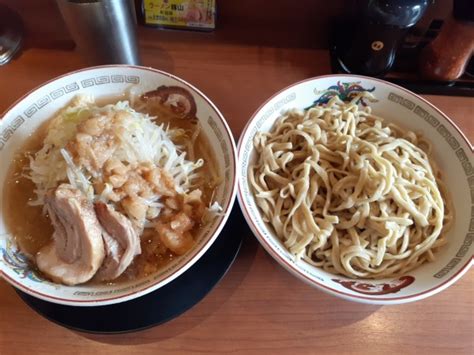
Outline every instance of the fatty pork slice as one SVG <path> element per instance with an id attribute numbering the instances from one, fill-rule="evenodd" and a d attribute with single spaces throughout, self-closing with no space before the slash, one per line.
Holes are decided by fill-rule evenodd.
<path id="1" fill-rule="evenodd" d="M 88 281 L 94 276 L 104 260 L 105 253 L 102 235 L 103 231 L 96 216 L 93 206 L 81 191 L 67 184 L 62 184 L 55 189 L 49 191 L 46 196 L 45 205 L 54 228 L 53 241 L 41 249 L 36 257 L 36 264 L 41 271 L 55 282 L 71 285 L 81 284 Z"/>
<path id="2" fill-rule="evenodd" d="M 156 224 L 155 228 L 158 233 L 160 239 L 163 244 L 174 253 L 178 255 L 184 255 L 194 244 L 194 240 L 190 232 L 194 224 L 193 220 L 188 215 L 183 212 L 181 212 L 168 218 L 168 222 L 161 221 Z"/>
<path id="3" fill-rule="evenodd" d="M 98 219 L 105 231 L 104 238 L 106 252 L 106 256 L 102 266 L 99 270 L 97 276 L 101 280 L 106 281 L 113 280 L 122 274 L 132 262 L 135 256 L 141 253 L 140 239 L 136 231 L 133 227 L 132 222 L 122 214 L 114 210 L 111 206 L 98 201 L 95 205 L 95 209 Z"/>

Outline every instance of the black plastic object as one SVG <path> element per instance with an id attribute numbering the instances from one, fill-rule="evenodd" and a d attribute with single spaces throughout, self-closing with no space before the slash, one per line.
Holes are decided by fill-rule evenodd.
<path id="1" fill-rule="evenodd" d="M 222 232 L 207 252 L 188 270 L 175 280 L 161 288 L 137 299 L 122 303 L 107 306 L 87 307 L 78 307 L 59 305 L 38 299 L 16 289 L 16 291 L 25 303 L 42 316 L 60 325 L 74 330 L 93 333 L 122 333 L 141 330 L 164 323 L 182 314 L 203 299 L 225 274 L 233 262 L 239 250 L 244 235 L 251 233 L 245 221 L 237 204 L 236 204 L 228 221 Z"/>
<path id="2" fill-rule="evenodd" d="M 454 0 L 453 3 L 453 15 L 455 19 L 462 21 L 474 22 L 474 4 L 473 0 Z"/>
<path id="3" fill-rule="evenodd" d="M 420 19 L 429 5 L 430 0 L 366 0 L 357 2 L 357 8 L 352 17 L 338 22 L 334 29 L 332 46 L 340 66 L 345 72 L 374 76 L 383 76 L 393 65 L 398 47 L 409 29 L 415 25 Z"/>

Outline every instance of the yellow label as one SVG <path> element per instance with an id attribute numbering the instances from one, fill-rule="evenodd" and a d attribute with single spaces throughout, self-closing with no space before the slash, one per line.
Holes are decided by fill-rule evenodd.
<path id="1" fill-rule="evenodd" d="M 192 28 L 215 28 L 215 0 L 144 0 L 144 16 L 146 24 L 157 25 Z"/>

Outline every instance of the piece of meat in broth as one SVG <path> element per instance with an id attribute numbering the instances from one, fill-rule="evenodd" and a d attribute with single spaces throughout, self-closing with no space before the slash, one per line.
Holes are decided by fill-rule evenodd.
<path id="1" fill-rule="evenodd" d="M 191 93 L 184 88 L 177 86 L 159 86 L 156 90 L 150 91 L 142 95 L 141 98 L 144 102 L 156 101 L 172 110 L 174 113 L 182 118 L 195 118 L 196 116 L 197 108 L 196 103 Z"/>
<path id="2" fill-rule="evenodd" d="M 135 256 L 141 253 L 140 239 L 130 220 L 120 213 L 114 210 L 111 206 L 98 201 L 95 205 L 95 210 L 98 218 L 102 226 L 106 232 L 104 235 L 104 239 L 106 251 L 106 257 L 102 266 L 99 270 L 97 277 L 102 280 L 113 280 L 122 274 L 132 262 Z"/>
<path id="3" fill-rule="evenodd" d="M 74 285 L 86 282 L 94 276 L 104 259 L 104 248 L 102 236 L 102 229 L 97 219 L 93 206 L 82 192 L 68 184 L 62 184 L 57 188 L 50 191 L 46 194 L 45 205 L 55 230 L 53 236 L 53 241 L 41 249 L 36 257 L 36 264 L 40 270 L 54 281 L 68 285 Z"/>
<path id="4" fill-rule="evenodd" d="M 160 239 L 163 244 L 174 253 L 178 255 L 184 255 L 194 244 L 194 240 L 190 232 L 194 224 L 193 220 L 188 215 L 183 212 L 180 212 L 169 217 L 167 222 L 160 221 L 156 223 L 155 228 L 158 233 Z"/>
<path id="5" fill-rule="evenodd" d="M 108 115 L 98 115 L 90 118 L 80 123 L 77 127 L 77 133 L 74 139 L 67 144 L 66 149 L 71 153 L 77 164 L 86 168 L 93 176 L 100 175 L 105 162 L 111 158 L 117 146 L 111 127 L 112 118 Z"/>

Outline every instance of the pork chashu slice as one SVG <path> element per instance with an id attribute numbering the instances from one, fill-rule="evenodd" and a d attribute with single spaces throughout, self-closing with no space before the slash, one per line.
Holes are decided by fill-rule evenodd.
<path id="1" fill-rule="evenodd" d="M 113 280 L 122 274 L 132 262 L 135 256 L 141 253 L 140 239 L 138 234 L 131 221 L 121 213 L 116 211 L 113 207 L 98 201 L 95 205 L 95 209 L 98 220 L 106 232 L 103 234 L 106 254 L 103 264 L 97 273 L 97 277 L 101 280 Z"/>
<path id="2" fill-rule="evenodd" d="M 54 228 L 53 241 L 41 249 L 36 257 L 36 263 L 39 269 L 54 281 L 68 285 L 74 285 L 87 282 L 94 276 L 104 260 L 105 255 L 103 237 L 104 232 L 97 218 L 92 204 L 81 191 L 68 184 L 61 184 L 60 186 L 48 192 L 45 199 L 45 205 Z"/>

